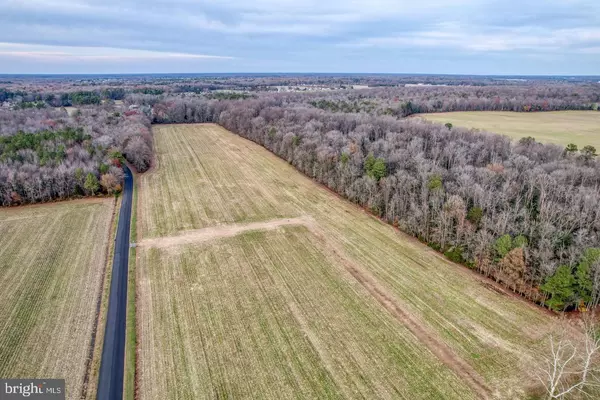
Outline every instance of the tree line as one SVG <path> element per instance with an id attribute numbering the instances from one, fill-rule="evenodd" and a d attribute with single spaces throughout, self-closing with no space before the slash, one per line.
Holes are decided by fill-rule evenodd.
<path id="1" fill-rule="evenodd" d="M 339 106 L 345 112 L 371 112 L 372 104 L 364 104 L 356 109 L 355 103 L 366 99 L 378 104 L 377 113 L 400 116 L 428 112 L 489 110 L 498 111 L 537 111 L 594 109 L 600 101 L 600 87 L 596 81 L 583 77 L 577 79 L 539 78 L 513 81 L 497 77 L 451 76 L 352 75 L 343 76 L 284 74 L 280 76 L 190 76 L 156 77 L 100 78 L 78 81 L 63 79 L 33 81 L 15 81 L 6 87 L 0 87 L 0 102 L 5 100 L 19 104 L 21 108 L 45 105 L 55 107 L 88 104 L 98 104 L 104 100 L 123 100 L 127 95 L 143 94 L 159 96 L 188 93 L 212 96 L 214 91 L 223 90 L 245 92 L 238 97 L 248 96 L 248 92 L 261 97 L 283 85 L 307 89 L 313 86 L 330 89 L 324 92 L 289 93 L 290 96 L 304 96 L 306 102 L 319 101 L 315 106 L 334 111 Z M 357 85 L 370 88 L 365 90 L 344 90 Z"/>
<path id="2" fill-rule="evenodd" d="M 318 108 L 331 111 L 376 113 L 401 117 L 422 113 L 462 111 L 500 111 L 531 112 L 573 110 L 597 110 L 600 102 L 600 87 L 594 84 L 578 85 L 545 84 L 532 86 L 487 86 L 483 87 L 465 86 L 379 88 L 354 91 L 336 91 L 327 95 L 310 93 L 289 95 L 295 102 L 304 97 L 306 103 Z"/>

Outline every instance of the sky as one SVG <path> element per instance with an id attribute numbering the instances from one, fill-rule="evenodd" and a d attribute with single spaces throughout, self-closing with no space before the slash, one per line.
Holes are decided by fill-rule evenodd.
<path id="1" fill-rule="evenodd" d="M 0 74 L 43 73 L 187 73 L 234 72 L 412 73 L 526 75 L 600 75 L 600 1 L 578 0 L 447 0 L 362 0 L 222 0 L 216 1 L 170 0 L 0 0 Z"/>

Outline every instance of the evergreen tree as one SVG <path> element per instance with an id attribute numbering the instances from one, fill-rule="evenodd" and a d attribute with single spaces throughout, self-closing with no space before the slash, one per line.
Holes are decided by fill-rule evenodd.
<path id="1" fill-rule="evenodd" d="M 573 304 L 576 296 L 576 280 L 569 266 L 563 265 L 558 268 L 552 276 L 548 278 L 545 284 L 540 287 L 542 291 L 550 295 L 550 299 L 546 301 L 548 307 L 556 311 L 561 311 Z"/>
<path id="2" fill-rule="evenodd" d="M 477 226 L 480 224 L 481 220 L 483 217 L 483 212 L 482 208 L 478 207 L 472 207 L 468 212 L 467 216 L 467 220 L 468 220 L 473 224 Z"/>
<path id="3" fill-rule="evenodd" d="M 519 235 L 515 237 L 512 242 L 512 247 L 515 248 L 522 248 L 527 246 L 528 245 L 528 241 L 526 237 L 523 235 Z"/>
<path id="4" fill-rule="evenodd" d="M 92 173 L 88 173 L 84 184 L 84 188 L 94 196 L 95 192 L 99 190 L 99 183 L 97 177 Z"/>
<path id="5" fill-rule="evenodd" d="M 567 145 L 565 149 L 565 152 L 569 154 L 572 153 L 576 153 L 578 150 L 578 146 L 575 144 L 571 143 Z"/>
<path id="6" fill-rule="evenodd" d="M 365 160 L 364 164 L 364 168 L 367 175 L 368 176 L 378 181 L 382 178 L 386 176 L 387 172 L 385 161 L 383 158 L 375 158 L 372 153 L 369 153 Z"/>
<path id="7" fill-rule="evenodd" d="M 503 258 L 509 252 L 513 249 L 513 245 L 511 236 L 509 234 L 505 234 L 496 240 L 494 244 L 494 248 L 498 256 L 498 258 Z"/>
<path id="8" fill-rule="evenodd" d="M 591 248 L 586 250 L 580 263 L 578 264 L 575 275 L 577 284 L 578 295 L 579 299 L 585 303 L 591 302 L 593 290 L 592 271 L 592 265 L 600 260 L 600 249 L 596 248 Z"/>

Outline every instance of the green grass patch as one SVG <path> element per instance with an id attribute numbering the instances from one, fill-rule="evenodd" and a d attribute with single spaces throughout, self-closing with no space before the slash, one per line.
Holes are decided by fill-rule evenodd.
<path id="1" fill-rule="evenodd" d="M 434 122 L 445 124 L 450 123 L 456 127 L 472 128 L 506 135 L 515 139 L 531 136 L 540 142 L 557 144 L 563 146 L 573 142 L 580 148 L 590 144 L 600 150 L 600 111 L 564 111 L 542 112 L 511 112 L 472 111 L 468 112 L 459 112 L 420 114 L 418 116 Z"/>
<path id="2" fill-rule="evenodd" d="M 126 334 L 125 369 L 123 396 L 125 400 L 134 400 L 135 396 L 136 372 L 136 349 L 137 345 L 136 324 L 136 308 L 135 304 L 136 296 L 136 285 L 135 281 L 136 267 L 136 248 L 130 248 L 128 272 L 127 311 Z M 137 185 L 137 181 L 134 181 L 133 190 L 132 213 L 130 232 L 130 242 L 136 243 L 137 239 L 137 198 L 138 194 Z"/>

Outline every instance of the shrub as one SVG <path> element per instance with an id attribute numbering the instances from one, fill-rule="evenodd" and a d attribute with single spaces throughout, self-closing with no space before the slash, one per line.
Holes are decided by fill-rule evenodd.
<path id="1" fill-rule="evenodd" d="M 445 252 L 444 253 L 445 256 L 453 262 L 462 264 L 465 261 L 463 257 L 462 250 L 460 247 L 451 247 L 450 249 Z"/>
<path id="2" fill-rule="evenodd" d="M 428 182 L 428 186 L 429 190 L 433 191 L 438 190 L 442 190 L 443 186 L 442 179 L 440 175 L 432 175 L 431 177 L 430 175 Z"/>

